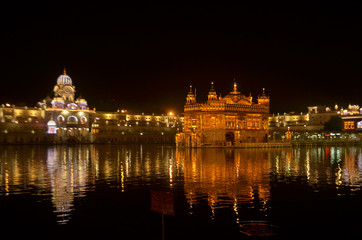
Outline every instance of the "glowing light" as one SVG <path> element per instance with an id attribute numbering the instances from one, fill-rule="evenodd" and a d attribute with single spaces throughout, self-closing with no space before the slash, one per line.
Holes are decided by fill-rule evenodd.
<path id="1" fill-rule="evenodd" d="M 169 116 L 173 116 L 173 112 L 169 112 Z"/>

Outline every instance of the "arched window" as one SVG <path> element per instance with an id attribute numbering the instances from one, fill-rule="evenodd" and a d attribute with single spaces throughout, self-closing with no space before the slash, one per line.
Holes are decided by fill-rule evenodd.
<path id="1" fill-rule="evenodd" d="M 79 122 L 78 121 L 77 117 L 73 116 L 69 116 L 67 119 L 67 123 L 69 124 L 73 124 L 71 123 L 75 124 Z"/>
<path id="2" fill-rule="evenodd" d="M 86 124 L 87 122 L 87 118 L 84 116 L 83 115 L 80 119 L 80 123 L 82 124 Z"/>
<path id="3" fill-rule="evenodd" d="M 361 129 L 362 127 L 362 121 L 358 121 L 360 122 L 357 122 L 357 128 Z"/>
<path id="4" fill-rule="evenodd" d="M 61 115 L 59 115 L 57 119 L 58 123 L 63 123 L 65 120 L 63 116 Z"/>

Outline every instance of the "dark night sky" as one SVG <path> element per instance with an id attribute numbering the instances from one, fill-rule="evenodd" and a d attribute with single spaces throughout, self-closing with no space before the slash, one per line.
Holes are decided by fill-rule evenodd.
<path id="1" fill-rule="evenodd" d="M 1 22 L 2 51 L 0 103 L 8 102 L 33 106 L 52 91 L 58 77 L 65 67 L 77 90 L 87 99 L 90 106 L 102 110 L 115 110 L 119 108 L 148 112 L 182 111 L 190 83 L 197 88 L 198 99 L 205 98 L 210 86 L 210 82 L 214 81 L 217 92 L 224 94 L 232 90 L 233 78 L 236 77 L 240 91 L 247 96 L 250 91 L 255 98 L 264 86 L 271 97 L 271 112 L 305 111 L 309 105 L 362 104 L 360 91 L 362 55 L 362 9 L 360 5 L 283 5 L 263 4 L 232 6 L 217 6 L 135 7 L 107 4 L 103 1 L 98 4 L 74 4 L 53 1 L 48 5 L 32 4 L 2 7 Z"/>

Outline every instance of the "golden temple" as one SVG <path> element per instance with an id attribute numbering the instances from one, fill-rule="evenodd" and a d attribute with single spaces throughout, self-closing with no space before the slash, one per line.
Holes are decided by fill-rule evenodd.
<path id="1" fill-rule="evenodd" d="M 257 103 L 254 103 L 251 95 L 246 96 L 238 91 L 236 83 L 234 79 L 234 86 L 232 91 L 224 97 L 220 96 L 218 97 L 213 83 L 211 83 L 211 88 L 208 94 L 208 101 L 200 103 L 196 101 L 196 95 L 191 86 L 186 98 L 186 103 L 184 107 L 184 130 L 176 135 L 176 146 L 181 147 L 239 147 L 246 143 L 260 143 L 267 142 L 269 109 L 270 98 L 265 93 L 264 88 L 262 94 L 257 97 Z"/>

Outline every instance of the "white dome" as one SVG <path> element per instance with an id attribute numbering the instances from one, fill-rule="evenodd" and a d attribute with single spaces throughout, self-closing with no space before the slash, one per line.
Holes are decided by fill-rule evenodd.
<path id="1" fill-rule="evenodd" d="M 56 126 L 56 125 L 55 121 L 51 120 L 49 121 L 48 121 L 47 125 L 50 126 Z"/>
<path id="2" fill-rule="evenodd" d="M 68 75 L 64 74 L 65 75 L 60 75 L 57 80 L 57 84 L 60 85 L 72 85 L 72 81 L 70 77 Z"/>

